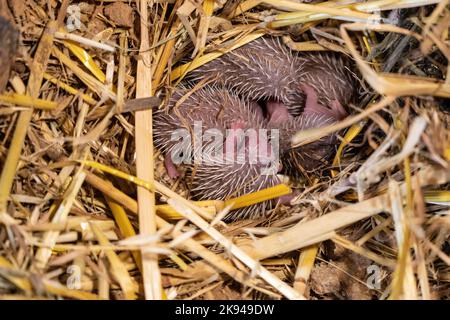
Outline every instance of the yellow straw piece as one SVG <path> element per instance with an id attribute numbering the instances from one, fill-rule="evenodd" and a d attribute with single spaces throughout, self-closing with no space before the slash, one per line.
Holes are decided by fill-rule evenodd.
<path id="1" fill-rule="evenodd" d="M 34 99 L 31 96 L 14 93 L 12 94 L 4 95 L 0 95 L 0 103 L 4 103 L 9 104 L 25 107 L 29 107 L 38 109 L 49 110 L 55 109 L 58 105 L 56 102 L 47 100 L 39 99 L 38 98 Z"/>
<path id="2" fill-rule="evenodd" d="M 115 176 L 126 180 L 144 188 L 152 192 L 154 192 L 154 186 L 148 182 L 138 178 L 138 177 L 131 175 L 128 174 L 116 169 L 110 167 L 99 163 L 94 161 L 83 160 L 78 162 L 82 163 L 81 164 L 97 169 L 101 171 L 106 172 Z"/>
<path id="3" fill-rule="evenodd" d="M 258 191 L 242 196 L 224 201 L 224 204 L 222 208 L 232 205 L 232 210 L 241 208 L 272 199 L 289 194 L 293 191 L 290 188 L 284 184 L 279 184 L 279 185 Z M 124 179 L 153 192 L 154 186 L 148 182 L 131 175 L 125 173 L 121 171 L 99 163 L 94 161 L 82 160 L 78 162 L 83 165 L 88 166 Z M 162 207 L 162 211 L 168 213 L 174 217 L 176 216 L 175 214 L 164 207 Z M 217 203 L 213 201 L 214 204 Z"/>
<path id="4" fill-rule="evenodd" d="M 108 204 L 110 208 L 116 222 L 119 227 L 120 231 L 125 238 L 132 237 L 136 235 L 136 233 L 123 207 L 118 204 L 112 200 L 105 196 Z M 140 270 L 142 274 L 142 259 L 140 251 L 134 249 L 131 253 L 139 270 Z M 174 254 L 173 253 L 170 257 L 174 262 L 178 264 L 183 271 L 186 265 L 179 257 Z M 167 296 L 161 287 L 162 293 L 162 299 L 167 301 Z"/>
<path id="5" fill-rule="evenodd" d="M 233 199 L 225 200 L 225 206 L 230 206 L 228 205 L 233 204 L 231 208 L 232 210 L 241 208 L 265 201 L 277 198 L 278 197 L 286 195 L 291 193 L 293 191 L 289 187 L 284 184 L 279 184 L 279 185 L 242 196 Z"/>
<path id="6" fill-rule="evenodd" d="M 76 290 L 72 290 L 65 287 L 56 283 L 51 282 L 47 280 L 44 280 L 44 289 L 51 294 L 58 295 L 66 297 L 75 299 L 88 300 L 96 300 L 100 298 L 97 295 L 87 292 Z M 19 288 L 27 293 L 32 293 L 32 286 L 29 280 L 25 278 L 10 276 L 6 276 L 9 281 L 14 284 Z M 7 269 L 12 269 L 15 267 L 5 258 L 0 255 L 0 267 Z"/>
<path id="7" fill-rule="evenodd" d="M 228 18 L 230 19 L 247 11 L 255 7 L 263 2 L 263 0 L 249 0 L 239 3 L 239 4 L 234 11 L 230 14 Z"/>
<path id="8" fill-rule="evenodd" d="M 428 202 L 436 203 L 440 203 L 448 205 L 450 205 L 450 191 L 448 190 L 432 190 L 430 191 L 425 191 L 424 194 L 425 200 Z"/>
<path id="9" fill-rule="evenodd" d="M 165 204 L 161 205 L 156 205 L 156 209 L 159 216 L 165 219 L 172 220 L 178 220 L 184 218 L 180 214 L 169 205 Z M 198 206 L 202 207 L 212 215 L 216 214 L 224 208 L 224 202 L 219 200 L 208 200 L 204 201 L 199 201 L 193 202 Z"/>
<path id="10" fill-rule="evenodd" d="M 67 92 L 71 94 L 76 95 L 80 94 L 80 92 L 76 89 L 65 83 L 61 81 L 49 74 L 45 73 L 43 75 L 46 80 L 49 81 Z M 85 102 L 91 105 L 95 105 L 97 102 L 87 94 L 82 94 L 81 97 Z"/>
<path id="11" fill-rule="evenodd" d="M 343 140 L 339 146 L 333 161 L 332 166 L 334 167 L 339 165 L 343 150 L 347 144 L 349 144 L 361 131 L 364 125 L 362 123 L 358 123 L 351 126 L 351 127 L 346 133 L 343 139 Z M 331 174 L 333 178 L 334 177 L 339 173 L 335 170 L 331 170 Z"/>
<path id="12" fill-rule="evenodd" d="M 135 231 L 123 207 L 118 204 L 107 197 L 106 199 L 107 203 L 110 208 L 114 218 L 118 226 L 120 231 L 124 238 L 132 237 L 136 235 Z M 131 251 L 132 254 L 138 267 L 140 268 L 141 259 L 139 251 Z"/>
<path id="13" fill-rule="evenodd" d="M 24 278 L 16 277 L 5 274 L 7 273 L 3 273 L 1 274 L 12 283 L 22 290 L 28 293 L 30 293 L 32 289 L 31 283 L 25 279 Z M 14 269 L 14 267 L 7 259 L 2 256 L 0 256 L 0 266 L 1 268 L 10 269 Z"/>
<path id="14" fill-rule="evenodd" d="M 90 55 L 82 48 L 76 44 L 74 42 L 65 40 L 63 43 L 82 63 L 97 79 L 103 83 L 105 82 L 106 78 L 105 74 L 103 72 Z"/>

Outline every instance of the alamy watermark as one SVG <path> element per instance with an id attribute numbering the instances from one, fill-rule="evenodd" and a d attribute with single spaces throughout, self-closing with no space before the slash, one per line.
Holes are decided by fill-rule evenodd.
<path id="1" fill-rule="evenodd" d="M 374 289 L 378 290 L 381 289 L 382 274 L 382 270 L 381 269 L 378 265 L 372 264 L 367 267 L 366 271 L 368 275 L 368 277 L 366 281 L 366 284 L 369 289 Z"/>
<path id="2" fill-rule="evenodd" d="M 203 130 L 202 121 L 194 121 L 193 131 L 183 128 L 173 131 L 171 135 L 171 141 L 174 142 L 170 154 L 171 159 L 174 164 L 222 164 L 227 165 L 236 164 L 240 165 L 245 164 L 255 165 L 257 164 L 263 167 L 261 174 L 269 175 L 277 173 L 279 164 L 279 129 L 274 129 L 270 130 L 264 129 L 248 129 L 234 128 L 226 130 L 225 134 L 220 130 L 214 128 Z"/>
<path id="3" fill-rule="evenodd" d="M 82 277 L 81 269 L 79 266 L 75 265 L 70 265 L 67 269 L 67 274 L 68 272 L 69 276 L 67 279 L 66 284 L 67 288 L 71 289 L 72 290 L 77 290 L 81 289 L 81 275 Z"/>
<path id="4" fill-rule="evenodd" d="M 66 23 L 66 28 L 68 32 L 71 32 L 77 30 L 81 30 L 82 28 L 81 15 L 81 9 L 80 5 L 74 4 L 67 7 L 67 15 L 68 17 Z"/>

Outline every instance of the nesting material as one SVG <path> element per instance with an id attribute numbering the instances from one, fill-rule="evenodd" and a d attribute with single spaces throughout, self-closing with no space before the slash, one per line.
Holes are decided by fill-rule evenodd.
<path id="1" fill-rule="evenodd" d="M 237 1 L 146 1 L 0 1 L 0 13 L 7 2 L 15 27 L 0 17 L 0 171 L 0 299 L 298 299 L 450 299 L 449 214 L 450 153 L 449 10 L 446 1 L 400 0 L 393 1 L 301 2 L 291 0 Z M 164 163 L 164 150 L 152 128 L 152 121 L 177 109 L 184 118 L 195 109 L 189 102 L 205 86 L 220 88 L 248 107 L 251 102 L 261 106 L 263 121 L 279 120 L 283 126 L 306 110 L 323 110 L 314 103 L 308 106 L 308 87 L 295 92 L 295 78 L 308 68 L 322 86 L 313 88 L 328 117 L 283 140 L 285 147 L 306 150 L 316 144 L 315 157 L 328 160 L 297 176 L 277 174 L 267 188 L 258 188 L 218 197 L 217 190 L 237 184 L 224 174 L 219 182 L 210 180 L 215 176 L 208 167 L 195 180 L 194 167 L 180 166 L 178 178 L 169 178 Z M 273 87 L 269 95 L 237 89 L 244 76 L 238 71 L 252 61 L 259 61 L 262 69 L 247 76 L 246 81 Z M 262 214 L 227 220 L 232 214 L 248 208 L 256 205 Z M 300 63 L 297 69 L 295 60 L 310 56 L 333 58 L 314 64 Z M 285 195 L 291 196 L 290 204 L 260 205 Z M 234 77 L 223 86 L 215 80 L 227 71 Z M 234 69 L 208 70 L 222 61 L 232 64 Z M 210 185 L 213 192 L 196 197 L 193 181 L 199 191 Z M 348 83 L 336 93 L 328 83 Z M 276 50 L 263 51 L 268 41 L 275 41 Z M 297 102 L 300 114 L 288 113 Z M 271 76 L 286 69 L 285 78 Z M 330 77 L 321 68 L 335 68 Z M 268 51 L 275 58 L 264 60 Z M 281 107 L 286 111 L 270 116 Z M 183 84 L 187 92 L 178 93 Z M 345 112 L 334 103 L 337 99 Z M 214 89 L 209 104 L 218 90 Z"/>

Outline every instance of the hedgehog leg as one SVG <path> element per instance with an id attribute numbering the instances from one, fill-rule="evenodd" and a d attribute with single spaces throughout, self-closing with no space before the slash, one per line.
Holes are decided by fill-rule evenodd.
<path id="1" fill-rule="evenodd" d="M 307 113 L 326 114 L 328 114 L 332 111 L 318 103 L 318 99 L 317 94 L 314 88 L 308 85 L 304 84 L 300 84 L 300 87 L 306 96 L 306 99 L 304 112 Z"/>
<path id="2" fill-rule="evenodd" d="M 279 204 L 286 205 L 290 205 L 291 201 L 299 194 L 292 193 L 290 194 L 286 194 L 288 195 L 281 196 L 276 199 L 278 205 Z"/>
<path id="3" fill-rule="evenodd" d="M 331 108 L 334 113 L 334 117 L 339 120 L 344 119 L 348 114 L 344 107 L 341 104 L 338 100 L 333 100 L 330 105 Z"/>
<path id="4" fill-rule="evenodd" d="M 334 100 L 331 105 L 331 109 L 326 107 L 319 104 L 317 94 L 314 88 L 308 85 L 304 84 L 300 84 L 300 87 L 306 96 L 306 101 L 305 106 L 304 113 L 311 114 L 325 115 L 339 120 L 345 117 L 346 113 L 344 109 L 338 101 Z"/>
<path id="5" fill-rule="evenodd" d="M 171 155 L 170 153 L 167 153 L 164 158 L 164 164 L 166 168 L 166 170 L 168 174 L 171 179 L 175 179 L 179 177 L 180 175 L 172 160 Z"/>
<path id="6" fill-rule="evenodd" d="M 273 100 L 269 100 L 266 105 L 268 114 L 269 116 L 269 123 L 272 124 L 280 124 L 285 122 L 291 119 L 292 117 L 289 113 L 287 108 L 283 103 Z"/>

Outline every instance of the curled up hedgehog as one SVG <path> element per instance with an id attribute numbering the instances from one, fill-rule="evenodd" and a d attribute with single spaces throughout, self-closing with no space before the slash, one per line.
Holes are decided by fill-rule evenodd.
<path id="1" fill-rule="evenodd" d="M 333 53 L 302 54 L 293 52 L 277 38 L 262 37 L 200 67 L 189 74 L 188 79 L 191 83 L 212 76 L 213 85 L 194 90 L 179 87 L 170 99 L 168 108 L 156 112 L 154 116 L 154 133 L 155 145 L 164 153 L 166 170 L 171 178 L 179 176 L 175 164 L 184 163 L 192 177 L 191 195 L 196 200 L 213 199 L 224 200 L 274 186 L 280 183 L 277 173 L 282 169 L 290 175 L 297 176 L 300 171 L 315 170 L 324 165 L 338 142 L 335 134 L 298 148 L 291 148 L 291 137 L 298 131 L 326 126 L 341 120 L 347 113 L 344 107 L 354 99 L 354 81 L 346 66 L 345 59 Z M 268 201 L 230 212 L 225 220 L 232 220 L 264 216 L 269 208 L 273 207 L 275 201 Z M 290 197 L 278 200 L 286 203 Z M 277 163 L 280 155 L 281 163 Z"/>
<path id="2" fill-rule="evenodd" d="M 192 71 L 188 76 L 188 80 L 195 82 L 208 76 L 215 83 L 235 92 L 246 100 L 258 102 L 265 107 L 269 129 L 280 129 L 280 151 L 284 172 L 290 176 L 298 177 L 303 172 L 317 171 L 328 163 L 338 141 L 336 134 L 302 147 L 292 148 L 290 144 L 290 139 L 296 132 L 307 129 L 326 126 L 342 120 L 347 114 L 345 107 L 354 102 L 356 95 L 356 78 L 350 68 L 350 61 L 341 54 L 330 52 L 315 52 L 301 53 L 293 51 L 283 44 L 279 37 L 263 36 Z"/>
<path id="3" fill-rule="evenodd" d="M 245 101 L 223 88 L 205 87 L 193 92 L 186 89 L 177 89 L 171 98 L 167 109 L 157 111 L 154 116 L 154 136 L 155 146 L 164 153 L 166 170 L 171 178 L 178 177 L 178 172 L 174 163 L 187 165 L 192 176 L 192 183 L 191 194 L 196 200 L 213 199 L 224 200 L 274 186 L 280 183 L 277 174 L 279 167 L 276 155 L 266 133 L 266 122 L 261 113 L 252 104 Z M 231 220 L 261 216 L 272 203 L 265 202 L 230 212 L 226 219 Z"/>

